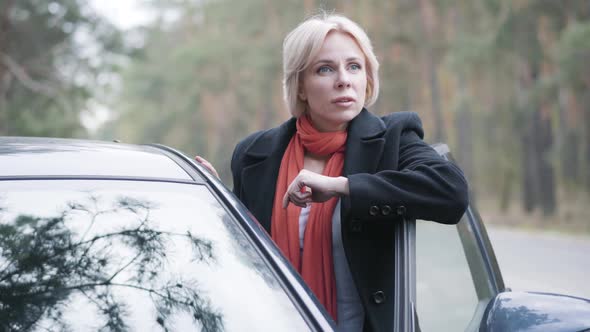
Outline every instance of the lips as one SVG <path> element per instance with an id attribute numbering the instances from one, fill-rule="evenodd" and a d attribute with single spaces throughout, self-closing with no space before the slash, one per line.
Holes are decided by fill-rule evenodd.
<path id="1" fill-rule="evenodd" d="M 351 97 L 345 96 L 343 97 L 339 97 L 332 100 L 333 103 L 342 104 L 352 103 L 356 101 L 355 98 Z"/>

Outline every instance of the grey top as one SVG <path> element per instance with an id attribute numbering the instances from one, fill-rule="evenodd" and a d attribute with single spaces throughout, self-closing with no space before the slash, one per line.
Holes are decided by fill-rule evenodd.
<path id="1" fill-rule="evenodd" d="M 338 331 L 347 332 L 353 332 L 362 331 L 364 319 L 364 310 L 350 271 L 342 243 L 341 230 L 341 216 L 340 211 L 341 201 L 339 200 L 334 211 L 332 221 L 332 243 L 334 270 L 336 281 L 337 293 Z M 307 207 L 302 209 L 300 215 L 299 221 L 300 247 L 303 247 L 304 232 L 308 217 L 311 204 Z"/>

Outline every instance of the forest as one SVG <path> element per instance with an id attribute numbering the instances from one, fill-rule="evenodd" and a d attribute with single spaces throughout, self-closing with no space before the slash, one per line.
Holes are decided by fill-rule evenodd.
<path id="1" fill-rule="evenodd" d="M 382 115 L 399 111 L 416 111 L 423 120 L 427 143 L 446 142 L 469 180 L 472 200 L 480 206 L 486 220 L 537 227 L 550 227 L 590 233 L 590 213 L 585 208 L 590 200 L 590 0 L 349 0 L 345 1 L 315 0 L 154 0 L 137 2 L 154 16 L 148 23 L 122 29 L 84 0 L 0 0 L 0 135 L 91 138 L 136 143 L 163 143 L 192 156 L 200 154 L 214 163 L 223 181 L 231 188 L 229 164 L 235 144 L 251 132 L 272 127 L 289 118 L 282 96 L 282 42 L 285 35 L 305 18 L 322 11 L 340 13 L 358 22 L 367 31 L 380 62 L 381 95 L 370 111 Z"/>

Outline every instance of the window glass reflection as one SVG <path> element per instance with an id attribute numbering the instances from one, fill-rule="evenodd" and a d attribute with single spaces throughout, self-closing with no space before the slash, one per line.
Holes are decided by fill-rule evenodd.
<path id="1" fill-rule="evenodd" d="M 416 293 L 417 299 L 416 306 L 419 324 L 422 331 L 428 332 L 433 331 L 465 331 L 473 317 L 479 300 L 466 257 L 464 249 L 456 226 L 447 225 L 423 220 L 416 220 Z"/>
<path id="2" fill-rule="evenodd" d="M 169 183 L 122 181 L 4 181 L 0 182 L 0 330 L 29 331 L 128 331 L 202 330 L 207 331 L 263 330 L 298 331 L 309 329 L 272 273 L 236 223 L 219 204 L 205 186 Z"/>

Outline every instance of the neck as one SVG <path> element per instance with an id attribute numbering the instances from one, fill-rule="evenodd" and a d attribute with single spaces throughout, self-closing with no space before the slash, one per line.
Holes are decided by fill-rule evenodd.
<path id="1" fill-rule="evenodd" d="M 306 150 L 305 151 L 304 155 L 306 158 L 310 158 L 316 160 L 328 160 L 332 155 L 333 154 L 326 155 L 322 155 L 311 153 L 310 151 Z"/>

